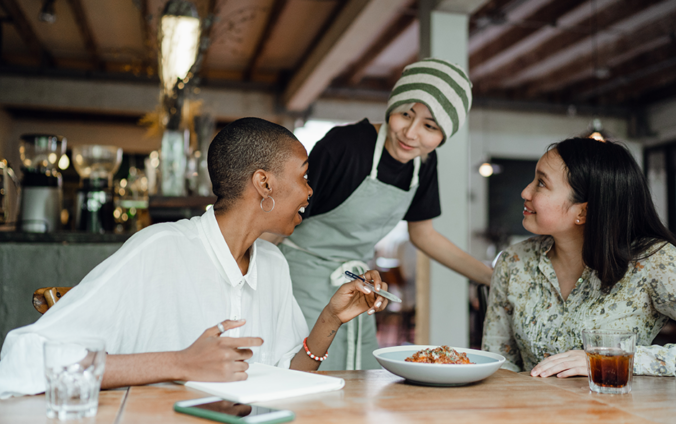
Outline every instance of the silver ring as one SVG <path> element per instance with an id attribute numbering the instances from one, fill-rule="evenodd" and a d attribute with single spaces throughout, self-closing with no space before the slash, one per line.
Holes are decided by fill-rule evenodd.
<path id="1" fill-rule="evenodd" d="M 218 325 L 217 326 L 220 332 L 220 333 L 224 333 L 225 331 L 224 327 L 222 323 L 218 323 Z"/>

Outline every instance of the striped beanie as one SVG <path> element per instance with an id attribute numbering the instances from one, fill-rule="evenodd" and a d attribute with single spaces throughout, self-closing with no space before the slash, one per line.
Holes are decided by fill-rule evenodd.
<path id="1" fill-rule="evenodd" d="M 407 66 L 391 92 L 388 102 L 386 116 L 386 121 L 394 109 L 404 104 L 413 103 L 421 103 L 427 106 L 445 136 L 440 145 L 458 131 L 465 121 L 472 102 L 471 83 L 465 71 L 458 66 L 443 60 L 431 58 L 427 58 Z"/>

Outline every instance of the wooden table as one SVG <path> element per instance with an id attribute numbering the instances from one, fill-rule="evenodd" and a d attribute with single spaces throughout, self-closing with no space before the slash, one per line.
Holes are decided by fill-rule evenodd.
<path id="1" fill-rule="evenodd" d="M 411 422 L 496 423 L 644 423 L 676 423 L 676 377 L 635 377 L 631 395 L 603 395 L 590 393 L 586 378 L 557 379 L 553 378 L 543 379 L 501 370 L 489 378 L 476 384 L 460 387 L 429 387 L 412 385 L 384 370 L 328 372 L 324 373 L 346 379 L 344 390 L 265 403 L 266 406 L 293 410 L 296 414 L 295 423 L 407 423 Z M 101 392 L 99 412 L 94 422 L 120 424 L 145 423 L 208 423 L 213 422 L 173 412 L 173 402 L 207 396 L 202 392 L 174 384 L 162 384 Z M 43 395 L 0 401 L 0 423 L 34 423 L 57 422 L 45 418 Z"/>
<path id="2" fill-rule="evenodd" d="M 46 416 L 46 407 L 44 394 L 36 396 L 28 396 L 13 398 L 6 400 L 0 400 L 0 423 L 5 424 L 40 424 L 47 423 L 52 424 L 60 422 L 55 419 L 48 419 Z M 128 393 L 128 388 L 122 389 L 108 390 L 100 392 L 98 412 L 95 418 L 84 420 L 80 422 L 95 422 L 98 424 L 114 424 L 121 410 L 122 411 L 125 400 Z"/>

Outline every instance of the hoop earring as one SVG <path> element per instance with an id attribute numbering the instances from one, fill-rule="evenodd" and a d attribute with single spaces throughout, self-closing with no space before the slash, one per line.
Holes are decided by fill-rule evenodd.
<path id="1" fill-rule="evenodd" d="M 262 198 L 260 203 L 260 207 L 263 212 L 268 213 L 272 211 L 274 209 L 275 205 L 275 201 L 273 197 L 271 196 L 267 197 L 272 200 L 272 208 L 269 210 L 265 210 L 263 207 L 263 203 L 266 199 L 267 198 Z"/>

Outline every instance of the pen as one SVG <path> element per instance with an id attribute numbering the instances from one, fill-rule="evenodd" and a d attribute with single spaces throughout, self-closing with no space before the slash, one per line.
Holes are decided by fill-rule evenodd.
<path id="1" fill-rule="evenodd" d="M 385 298 L 393 302 L 401 304 L 402 300 L 396 296 L 384 290 L 376 291 L 374 286 L 368 282 L 362 277 L 349 271 L 345 271 L 345 275 L 350 278 L 357 279 L 361 280 L 367 288 L 368 288 L 377 295 L 380 295 Z"/>

